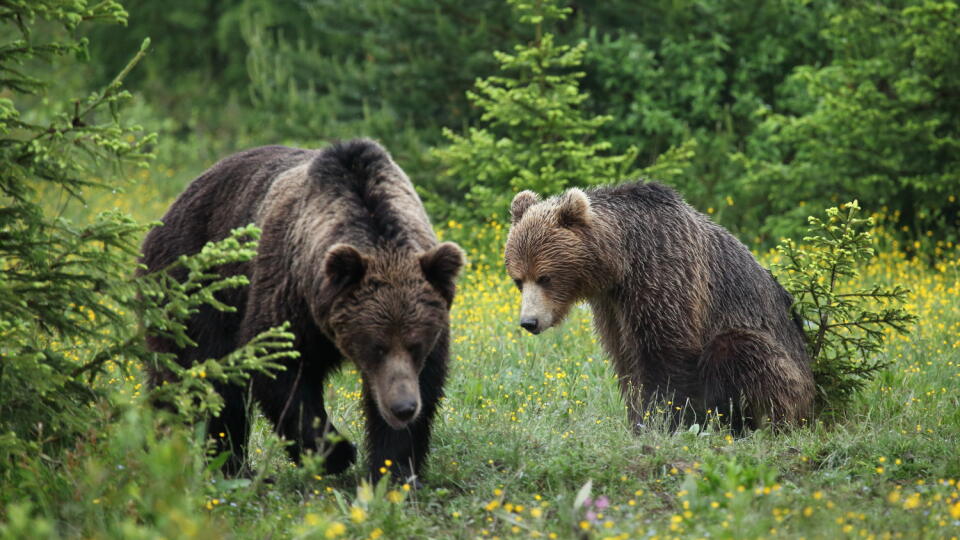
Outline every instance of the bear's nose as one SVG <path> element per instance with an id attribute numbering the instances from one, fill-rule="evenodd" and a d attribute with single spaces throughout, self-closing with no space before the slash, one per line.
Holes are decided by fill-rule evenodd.
<path id="1" fill-rule="evenodd" d="M 407 421 L 411 419 L 416 411 L 417 407 L 416 401 L 411 400 L 403 401 L 391 404 L 390 409 L 391 413 L 398 419 L 402 421 Z"/>
<path id="2" fill-rule="evenodd" d="M 521 327 L 530 332 L 534 334 L 539 334 L 538 323 L 538 318 L 522 318 L 520 322 Z"/>

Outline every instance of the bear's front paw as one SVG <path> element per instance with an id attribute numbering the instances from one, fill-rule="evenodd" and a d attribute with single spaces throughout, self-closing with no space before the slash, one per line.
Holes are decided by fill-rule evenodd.
<path id="1" fill-rule="evenodd" d="M 339 440 L 330 449 L 324 460 L 324 466 L 327 474 L 337 474 L 345 470 L 355 462 L 357 457 L 357 451 L 355 445 L 346 440 Z"/>

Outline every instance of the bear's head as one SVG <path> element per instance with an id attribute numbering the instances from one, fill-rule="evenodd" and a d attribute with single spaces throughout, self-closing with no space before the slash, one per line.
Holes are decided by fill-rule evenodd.
<path id="1" fill-rule="evenodd" d="M 449 310 L 454 297 L 456 277 L 465 263 L 464 251 L 455 244 L 446 241 L 422 253 L 391 249 L 365 254 L 349 244 L 336 244 L 327 251 L 324 261 L 324 269 L 327 287 L 334 291 L 325 318 L 332 338 L 341 353 L 357 365 L 382 417 L 393 429 L 401 429 L 418 417 L 422 408 L 419 378 L 427 357 L 434 349 L 441 335 L 449 327 Z"/>
<path id="2" fill-rule="evenodd" d="M 522 305 L 520 315 L 520 325 L 532 333 L 537 334 L 562 322 L 572 305 L 583 297 L 591 281 L 590 270 L 595 267 L 590 228 L 593 218 L 589 200 L 582 190 L 573 188 L 561 195 L 542 201 L 533 191 L 524 191 L 517 194 L 511 203 L 511 227 L 505 247 L 505 262 L 508 273 L 522 293 Z"/>

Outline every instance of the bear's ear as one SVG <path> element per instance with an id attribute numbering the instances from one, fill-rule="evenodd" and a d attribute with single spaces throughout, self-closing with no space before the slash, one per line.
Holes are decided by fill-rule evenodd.
<path id="1" fill-rule="evenodd" d="M 331 282 L 340 285 L 351 285 L 359 282 L 364 276 L 367 266 L 367 259 L 357 249 L 350 245 L 340 243 L 332 246 L 327 252 L 324 261 L 324 272 Z"/>
<path id="2" fill-rule="evenodd" d="M 442 242 L 420 256 L 420 266 L 428 282 L 438 290 L 448 303 L 452 303 L 455 291 L 455 279 L 466 262 L 465 252 L 457 245 L 451 242 Z"/>
<path id="3" fill-rule="evenodd" d="M 560 196 L 558 203 L 558 218 L 560 226 L 568 228 L 576 226 L 584 226 L 589 225 L 591 218 L 590 202 L 585 193 L 580 188 L 572 188 Z"/>
<path id="4" fill-rule="evenodd" d="M 520 221 L 525 212 L 533 205 L 540 201 L 539 197 L 535 192 L 528 190 L 524 190 L 515 195 L 511 204 L 511 223 L 515 224 Z"/>

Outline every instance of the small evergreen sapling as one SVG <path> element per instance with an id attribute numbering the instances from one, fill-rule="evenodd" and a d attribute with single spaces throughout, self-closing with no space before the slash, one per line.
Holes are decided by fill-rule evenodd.
<path id="1" fill-rule="evenodd" d="M 60 466 L 60 451 L 71 447 L 81 435 L 104 429 L 115 419 L 111 412 L 130 406 L 105 381 L 112 379 L 135 380 L 142 362 L 171 362 L 170 358 L 146 350 L 145 331 L 164 333 L 179 343 L 185 343 L 184 320 L 203 302 L 222 309 L 213 294 L 219 289 L 245 285 L 245 278 L 221 278 L 213 269 L 227 263 L 248 260 L 254 253 L 258 231 L 250 227 L 177 263 L 190 268 L 190 279 L 179 285 L 157 276 L 132 277 L 140 240 L 146 227 L 120 212 L 102 212 L 88 222 L 78 223 L 49 211 L 42 187 L 62 192 L 66 198 L 84 203 L 85 189 L 111 189 L 111 172 L 148 165 L 155 136 L 121 118 L 120 107 L 132 96 L 122 88 L 124 79 L 147 52 L 148 40 L 108 86 L 66 103 L 47 102 L 50 75 L 43 77 L 43 61 L 87 57 L 87 40 L 78 36 L 79 27 L 93 21 L 123 25 L 128 15 L 117 1 L 31 0 L 3 4 L 0 8 L 0 28 L 8 39 L 0 47 L 0 193 L 0 423 L 0 507 L 21 488 L 37 485 L 27 464 L 40 457 L 43 465 Z M 276 370 L 279 358 L 290 356 L 291 336 L 281 328 L 269 331 L 220 361 L 213 359 L 195 367 L 209 377 L 181 377 L 181 381 L 157 391 L 184 408 L 188 420 L 220 408 L 211 380 L 241 381 L 247 372 Z M 138 314 L 145 323 L 139 328 L 133 317 Z"/>
<path id="2" fill-rule="evenodd" d="M 201 251 L 193 255 L 180 257 L 171 267 L 139 278 L 137 283 L 142 301 L 137 305 L 144 333 L 170 340 L 180 347 L 196 345 L 187 335 L 187 321 L 204 303 L 222 311 L 237 311 L 234 307 L 224 304 L 216 298 L 216 293 L 224 289 L 247 286 L 249 282 L 245 275 L 221 276 L 216 270 L 222 266 L 249 261 L 255 256 L 260 230 L 253 224 L 233 230 L 225 240 L 207 243 Z M 223 399 L 216 391 L 213 382 L 237 384 L 248 380 L 253 372 L 268 374 L 284 368 L 278 362 L 286 358 L 294 358 L 299 355 L 292 347 L 294 337 L 284 325 L 262 332 L 248 343 L 220 359 L 210 358 L 189 367 L 180 366 L 171 354 L 145 353 L 146 361 L 173 374 L 173 380 L 153 389 L 151 397 L 153 401 L 173 404 L 182 419 L 189 421 L 200 421 L 209 414 L 218 415 L 223 406 Z M 188 271 L 187 279 L 180 283 L 166 272 L 176 267 L 185 267 Z"/>
<path id="3" fill-rule="evenodd" d="M 588 117 L 581 106 L 588 96 L 580 91 L 580 81 L 584 76 L 582 65 L 586 41 L 573 46 L 557 44 L 554 34 L 543 31 L 549 24 L 565 19 L 572 9 L 559 6 L 556 0 L 531 2 L 508 0 L 520 22 L 532 26 L 533 38 L 529 43 L 514 46 L 514 53 L 494 52 L 501 74 L 476 81 L 474 90 L 466 92 L 469 101 L 482 110 L 481 120 L 487 127 L 472 127 L 463 135 L 443 130 L 451 144 L 434 151 L 444 168 L 443 175 L 453 180 L 464 194 L 465 202 L 448 206 L 448 215 L 460 219 L 482 222 L 504 216 L 514 193 L 524 189 L 531 189 L 544 194 L 558 193 L 567 187 L 616 182 L 628 176 L 638 153 L 635 147 L 620 155 L 609 154 L 611 143 L 593 140 L 599 128 L 612 120 L 609 116 Z"/>
<path id="4" fill-rule="evenodd" d="M 0 52 L 0 178 L 0 374 L 0 485 L 17 485 L 15 460 L 42 455 L 53 461 L 58 450 L 71 444 L 77 435 L 95 424 L 97 412 L 90 404 L 106 397 L 104 389 L 89 384 L 110 362 L 126 370 L 125 354 L 136 347 L 128 338 L 130 323 L 120 299 L 129 288 L 128 279 L 142 226 L 115 211 L 102 213 L 88 223 L 78 224 L 47 211 L 40 188 L 50 187 L 78 200 L 84 187 L 105 185 L 101 179 L 111 167 L 146 165 L 154 136 L 118 117 L 118 107 L 131 96 L 121 87 L 124 78 L 145 53 L 148 41 L 107 87 L 65 103 L 44 102 L 52 81 L 43 75 L 46 63 L 72 56 L 80 59 L 87 57 L 87 41 L 79 37 L 79 27 L 92 21 L 125 24 L 127 15 L 119 3 L 111 0 L 94 3 L 60 0 L 35 0 L 26 2 L 5 2 L 0 10 L 0 32 L 5 36 Z"/>
<path id="5" fill-rule="evenodd" d="M 880 285 L 865 286 L 859 283 L 858 266 L 875 255 L 869 230 L 874 224 L 873 218 L 857 218 L 860 208 L 857 201 L 826 209 L 826 221 L 810 215 L 807 235 L 802 246 L 788 238 L 776 248 L 786 261 L 774 267 L 779 280 L 795 299 L 794 308 L 803 321 L 816 384 L 818 389 L 818 410 L 835 410 L 847 402 L 880 371 L 890 364 L 879 354 L 887 332 L 906 334 L 917 319 L 902 307 L 907 291 L 898 285 L 891 287 Z"/>

